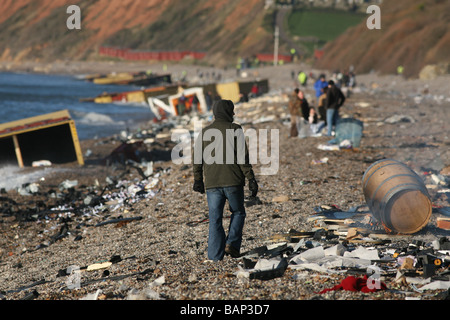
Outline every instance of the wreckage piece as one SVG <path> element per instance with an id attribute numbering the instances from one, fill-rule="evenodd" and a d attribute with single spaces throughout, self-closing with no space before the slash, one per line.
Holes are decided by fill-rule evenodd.
<path id="1" fill-rule="evenodd" d="M 315 232 L 301 232 L 293 230 L 289 230 L 291 231 L 288 233 L 274 234 L 267 238 L 267 241 L 274 242 L 274 243 L 279 242 L 299 242 L 301 239 L 306 238 L 313 237 L 315 234 Z"/>
<path id="2" fill-rule="evenodd" d="M 280 258 L 282 259 L 274 258 L 271 259 L 260 259 L 255 265 L 253 269 L 249 271 L 249 279 L 268 280 L 283 276 L 284 273 L 288 266 L 287 258 Z"/>
<path id="3" fill-rule="evenodd" d="M 386 284 L 382 282 L 375 282 L 366 276 L 359 278 L 353 276 L 349 276 L 342 280 L 341 283 L 331 288 L 324 289 L 318 293 L 323 294 L 332 291 L 340 290 L 353 291 L 359 291 L 364 293 L 368 293 L 375 292 L 381 290 L 386 290 L 387 288 Z"/>
<path id="4" fill-rule="evenodd" d="M 336 128 L 336 140 L 337 144 L 341 145 L 345 141 L 350 142 L 351 147 L 359 148 L 360 142 L 363 135 L 363 122 L 356 119 L 348 118 L 344 118 L 337 121 Z"/>
<path id="5" fill-rule="evenodd" d="M 138 217 L 123 218 L 107 220 L 108 221 L 101 222 L 95 225 L 95 227 L 104 226 L 104 225 L 118 223 L 123 222 L 127 222 L 141 220 L 143 217 L 138 216 Z"/>
<path id="6" fill-rule="evenodd" d="M 10 162 L 16 160 L 20 167 L 31 166 L 34 161 L 47 160 L 52 163 L 65 163 L 74 161 L 78 161 L 79 165 L 84 165 L 84 161 L 74 121 L 72 119 L 67 109 L 61 111 L 0 124 L 0 162 Z"/>
<path id="7" fill-rule="evenodd" d="M 432 210 L 430 197 L 426 188 L 423 182 L 415 172 L 404 164 L 396 160 L 390 159 L 383 159 L 372 164 L 365 172 L 362 181 L 364 196 L 373 216 L 389 231 L 402 234 L 412 234 L 417 232 L 426 226 L 430 218 Z"/>
<path id="8" fill-rule="evenodd" d="M 52 281 L 48 281 L 44 279 L 43 279 L 36 281 L 31 284 L 14 289 L 6 291 L 5 293 L 7 294 L 11 293 L 15 293 L 30 289 L 36 286 L 44 284 L 54 282 Z"/>

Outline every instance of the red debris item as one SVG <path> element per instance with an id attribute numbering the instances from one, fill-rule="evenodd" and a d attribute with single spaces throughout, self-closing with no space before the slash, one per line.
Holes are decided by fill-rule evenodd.
<path id="1" fill-rule="evenodd" d="M 366 293 L 375 292 L 380 290 L 384 290 L 388 287 L 381 281 L 373 285 L 374 286 L 367 285 L 367 274 L 362 278 L 357 278 L 353 276 L 349 276 L 343 280 L 342 280 L 340 284 L 328 289 L 325 289 L 319 292 L 321 294 L 331 291 L 343 290 L 352 291 L 360 291 Z"/>

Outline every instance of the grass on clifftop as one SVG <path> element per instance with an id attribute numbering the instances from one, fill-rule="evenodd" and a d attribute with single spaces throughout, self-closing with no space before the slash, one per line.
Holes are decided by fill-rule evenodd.
<path id="1" fill-rule="evenodd" d="M 306 37 L 314 37 L 323 42 L 327 42 L 333 40 L 348 28 L 356 25 L 362 22 L 366 15 L 364 14 L 338 10 L 327 10 L 313 9 L 311 10 L 303 10 L 293 11 L 288 18 L 288 25 L 290 33 L 295 36 Z"/>

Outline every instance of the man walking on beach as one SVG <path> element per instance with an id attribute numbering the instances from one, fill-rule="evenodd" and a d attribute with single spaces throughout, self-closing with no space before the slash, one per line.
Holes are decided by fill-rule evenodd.
<path id="1" fill-rule="evenodd" d="M 344 103 L 346 99 L 344 95 L 340 89 L 336 86 L 333 80 L 329 80 L 328 85 L 327 96 L 325 104 L 326 108 L 327 124 L 328 128 L 327 133 L 328 137 L 332 135 L 333 126 L 335 126 L 339 117 L 339 109 Z"/>
<path id="2" fill-rule="evenodd" d="M 258 187 L 249 157 L 244 135 L 241 125 L 233 123 L 234 105 L 231 100 L 217 100 L 213 105 L 214 122 L 203 129 L 196 141 L 194 148 L 194 181 L 193 190 L 203 194 L 206 190 L 209 213 L 208 260 L 221 261 L 226 253 L 235 258 L 239 257 L 243 230 L 246 214 L 244 204 L 244 192 L 245 178 L 249 179 L 249 188 L 254 198 L 258 191 Z M 228 235 L 226 237 L 223 225 L 223 211 L 227 199 L 231 213 Z"/>

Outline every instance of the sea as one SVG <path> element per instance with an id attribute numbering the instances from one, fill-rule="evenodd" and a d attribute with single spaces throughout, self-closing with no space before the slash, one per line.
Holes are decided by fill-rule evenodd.
<path id="1" fill-rule="evenodd" d="M 63 75 L 48 75 L 24 73 L 6 73 L 0 73 L 0 124 L 67 109 L 75 123 L 79 140 L 103 138 L 126 132 L 133 132 L 155 117 L 147 104 L 129 104 L 121 103 L 99 104 L 92 102 L 83 102 L 79 99 L 93 98 L 105 92 L 109 93 L 131 91 L 141 89 L 135 86 L 115 85 L 100 85 L 84 80 L 83 76 Z M 38 179 L 54 169 L 50 167 L 44 168 L 39 172 L 20 174 L 21 170 L 15 166 L 4 166 L 0 165 L 0 189 L 11 190 Z"/>
<path id="2" fill-rule="evenodd" d="M 120 133 L 125 130 L 133 131 L 146 122 L 153 119 L 154 115 L 147 104 L 129 104 L 121 103 L 99 104 L 92 102 L 83 102 L 79 99 L 88 98 L 93 98 L 105 92 L 111 93 L 138 90 L 140 87 L 121 85 L 100 85 L 84 80 L 84 76 L 62 75 L 49 75 L 22 73 L 0 73 L 0 124 L 62 110 L 68 110 L 75 123 L 80 140 L 105 137 Z"/>

